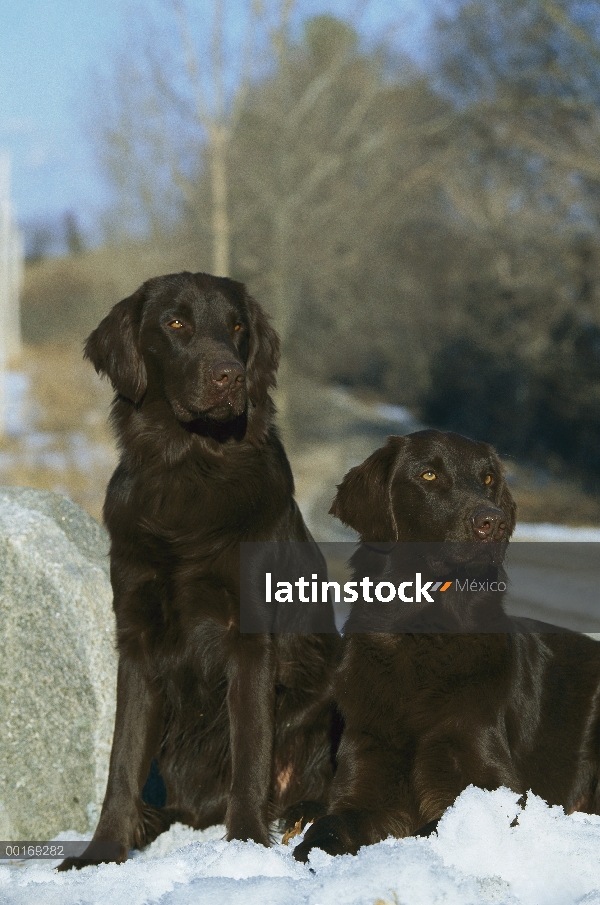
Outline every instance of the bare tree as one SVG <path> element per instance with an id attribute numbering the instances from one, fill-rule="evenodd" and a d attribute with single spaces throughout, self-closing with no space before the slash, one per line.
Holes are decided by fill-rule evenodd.
<path id="1" fill-rule="evenodd" d="M 578 229 L 586 229 L 585 220 L 600 222 L 596 196 L 600 180 L 600 78 L 598 69 L 600 16 L 593 4 L 580 6 L 556 0 L 495 0 L 486 4 L 476 1 L 464 6 L 459 14 L 439 29 L 440 84 L 462 107 L 464 125 L 482 165 L 471 170 L 489 176 L 488 164 L 497 171 L 496 179 L 488 179 L 490 185 L 498 184 L 498 171 L 503 167 L 505 188 L 511 180 L 514 185 L 503 216 L 514 224 L 520 211 L 536 209 L 538 218 L 550 223 L 549 212 L 553 208 L 554 228 L 558 222 L 574 224 L 579 213 Z M 519 190 L 528 194 L 527 200 L 517 198 Z M 499 209 L 491 217 L 500 217 Z"/>
<path id="2" fill-rule="evenodd" d="M 233 142 L 236 222 L 250 222 L 241 236 L 236 256 L 242 273 L 271 303 L 287 351 L 279 380 L 287 395 L 295 383 L 287 371 L 292 365 L 290 343 L 300 324 L 309 324 L 314 337 L 322 320 L 327 320 L 331 338 L 356 330 L 371 329 L 384 304 L 400 305 L 400 284 L 390 279 L 383 298 L 372 286 L 381 286 L 380 274 L 390 274 L 390 260 L 395 255 L 389 240 L 424 197 L 431 196 L 449 150 L 445 136 L 452 119 L 447 109 L 414 74 L 402 84 L 396 77 L 396 68 L 405 73 L 407 67 L 395 59 L 391 67 L 384 47 L 364 48 L 353 25 L 326 15 L 308 20 L 302 32 L 281 37 L 277 67 L 256 85 L 241 117 Z M 294 355 L 293 368 L 306 367 L 314 355 L 305 351 Z"/>
<path id="3" fill-rule="evenodd" d="M 101 116 L 95 119 L 95 137 L 110 182 L 117 191 L 117 203 L 111 214 L 113 222 L 120 218 L 131 233 L 158 235 L 180 227 L 183 220 L 212 245 L 212 271 L 227 276 L 231 269 L 231 231 L 228 194 L 229 142 L 256 67 L 260 64 L 259 43 L 267 20 L 260 0 L 242 6 L 225 0 L 212 0 L 207 18 L 205 5 L 201 10 L 182 0 L 158 0 L 151 15 L 147 4 L 135 11 L 136 36 L 119 54 L 111 72 L 97 83 Z M 204 199 L 198 185 L 201 173 L 208 173 L 209 199 Z M 227 27 L 228 19 L 242 25 L 233 36 Z M 209 206 L 208 229 L 205 207 Z"/>
<path id="4" fill-rule="evenodd" d="M 202 65 L 199 48 L 195 40 L 189 12 L 182 0 L 167 0 L 176 15 L 186 71 L 194 100 L 194 115 L 198 125 L 205 134 L 211 194 L 211 218 L 213 249 L 213 272 L 218 275 L 229 275 L 231 267 L 231 232 L 229 202 L 229 144 L 248 91 L 253 71 L 253 57 L 256 50 L 256 32 L 264 14 L 260 0 L 251 0 L 239 51 L 241 62 L 236 74 L 234 87 L 228 89 L 228 82 L 231 86 L 231 74 L 226 61 L 227 40 L 225 32 L 225 0 L 213 0 L 212 32 L 208 54 L 208 67 Z M 191 181 L 179 179 L 179 186 L 190 207 L 198 200 Z M 208 68 L 208 80 L 203 79 L 202 74 Z"/>

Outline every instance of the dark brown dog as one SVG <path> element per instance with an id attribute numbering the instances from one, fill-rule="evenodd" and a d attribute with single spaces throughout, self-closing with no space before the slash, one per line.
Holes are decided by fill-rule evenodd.
<path id="1" fill-rule="evenodd" d="M 328 814 L 309 828 L 294 857 L 306 861 L 311 848 L 319 847 L 332 854 L 356 853 L 360 847 L 387 837 L 429 833 L 446 809 L 470 783 L 490 790 L 503 785 L 523 794 L 529 790 L 570 812 L 577 810 L 600 814 L 600 644 L 578 634 L 528 634 L 502 613 L 501 597 L 484 589 L 471 595 L 455 589 L 438 595 L 440 603 L 414 602 L 393 616 L 387 608 L 387 627 L 406 634 L 350 634 L 367 626 L 365 605 L 358 606 L 348 621 L 344 655 L 336 678 L 336 695 L 345 723 Z M 386 541 L 414 541 L 415 556 L 426 574 L 443 579 L 469 574 L 474 582 L 502 577 L 502 550 L 514 527 L 515 507 L 492 447 L 449 433 L 424 431 L 404 437 L 394 437 L 360 466 L 351 470 L 339 487 L 331 512 L 360 533 L 362 543 L 353 559 L 355 577 L 403 579 L 404 554 Z M 430 553 L 426 543 L 451 541 L 473 554 L 455 556 L 456 546 L 450 544 L 449 560 Z M 482 634 L 438 633 L 439 618 L 454 631 L 486 631 Z M 487 609 L 495 610 L 490 628 Z"/>
<path id="2" fill-rule="evenodd" d="M 122 457 L 108 487 L 103 515 L 111 537 L 111 570 L 119 656 L 116 721 L 107 791 L 94 842 L 118 841 L 120 862 L 132 847 L 142 847 L 176 820 L 198 828 L 225 821 L 228 838 L 269 844 L 269 820 L 289 810 L 308 819 L 323 810 L 331 777 L 331 673 L 339 643 L 331 609 L 319 605 L 319 630 L 330 634 L 239 634 L 240 541 L 299 541 L 312 553 L 312 568 L 325 578 L 325 563 L 309 535 L 293 497 L 293 481 L 289 463 L 272 423 L 273 407 L 268 392 L 274 384 L 280 344 L 264 313 L 239 282 L 203 274 L 184 273 L 151 279 L 131 296 L 117 304 L 87 340 L 85 352 L 97 371 L 108 376 L 116 389 L 112 419 Z M 165 809 L 142 805 L 141 790 L 155 756 L 167 789 Z M 96 861 L 85 857 L 63 861 L 62 870 Z"/>

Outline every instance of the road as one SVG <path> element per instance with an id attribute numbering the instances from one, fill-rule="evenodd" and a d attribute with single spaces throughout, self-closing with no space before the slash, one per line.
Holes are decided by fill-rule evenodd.
<path id="1" fill-rule="evenodd" d="M 600 543 L 584 542 L 513 542 L 509 546 L 505 565 L 509 587 L 505 600 L 507 613 L 516 616 L 524 616 L 581 632 L 600 635 Z M 354 544 L 345 542 L 319 544 L 328 563 L 329 577 L 341 584 L 352 578 L 346 562 L 355 548 Z M 349 606 L 342 603 L 336 606 L 336 622 L 340 628 L 349 614 Z"/>
<path id="2" fill-rule="evenodd" d="M 544 620 L 575 630 L 588 633 L 600 633 L 600 544 L 595 543 L 551 542 L 522 542 L 509 545 L 506 564 L 509 581 L 509 590 L 506 601 L 508 613 Z"/>

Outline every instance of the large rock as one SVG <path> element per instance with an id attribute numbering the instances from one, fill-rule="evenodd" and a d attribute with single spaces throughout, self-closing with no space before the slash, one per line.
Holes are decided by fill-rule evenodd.
<path id="1" fill-rule="evenodd" d="M 114 717 L 116 659 L 108 555 L 108 537 L 103 527 L 70 500 L 55 494 L 20 488 L 0 488 L 0 839 L 44 840 L 65 828 L 85 832 L 94 827 L 105 790 Z"/>

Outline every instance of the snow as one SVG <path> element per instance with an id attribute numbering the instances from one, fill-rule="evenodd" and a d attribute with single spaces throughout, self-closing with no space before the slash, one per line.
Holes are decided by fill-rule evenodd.
<path id="1" fill-rule="evenodd" d="M 65 874 L 53 871 L 56 862 L 38 861 L 0 864 L 0 903 L 8 905 L 118 905 L 189 905 L 208 902 L 229 905 L 422 905 L 582 905 L 600 905 L 600 817 L 581 814 L 566 816 L 560 807 L 550 807 L 531 793 L 522 808 L 518 795 L 504 788 L 490 793 L 470 786 L 441 819 L 437 834 L 427 839 L 388 840 L 362 849 L 357 856 L 332 857 L 316 849 L 307 867 L 292 858 L 293 839 L 288 848 L 277 841 L 269 850 L 255 844 L 223 841 L 223 826 L 199 833 L 177 824 L 142 853 L 134 853 L 124 865 L 103 865 Z M 64 833 L 63 838 L 82 838 L 75 833 Z"/>
<path id="2" fill-rule="evenodd" d="M 0 396 L 4 393 L 4 431 L 10 435 L 16 435 L 24 433 L 28 426 L 27 395 L 29 380 L 26 374 L 13 371 L 8 371 L 4 373 L 3 385 L 0 389 Z"/>

